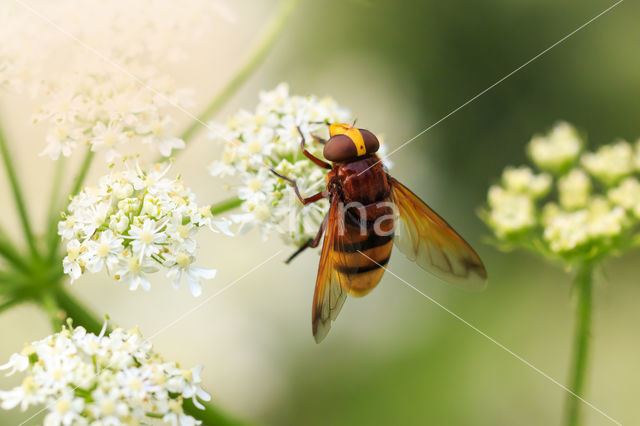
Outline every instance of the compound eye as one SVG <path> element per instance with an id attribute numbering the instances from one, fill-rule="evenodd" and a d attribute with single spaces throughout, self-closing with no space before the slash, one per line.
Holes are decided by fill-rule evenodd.
<path id="1" fill-rule="evenodd" d="M 358 156 L 356 147 L 352 140 L 346 135 L 339 134 L 331 137 L 324 146 L 323 154 L 326 159 L 333 162 L 341 162 Z"/>
<path id="2" fill-rule="evenodd" d="M 365 144 L 366 152 L 369 154 L 377 152 L 379 148 L 379 141 L 375 135 L 371 132 L 367 130 L 363 129 L 359 129 Z"/>

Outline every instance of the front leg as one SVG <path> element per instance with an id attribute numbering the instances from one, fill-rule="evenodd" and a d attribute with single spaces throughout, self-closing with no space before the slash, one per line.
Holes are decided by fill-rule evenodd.
<path id="1" fill-rule="evenodd" d="M 306 151 L 305 144 L 305 138 L 299 126 L 297 126 L 298 132 L 300 133 L 301 139 L 301 145 L 302 153 L 313 162 L 317 165 L 326 169 L 332 169 L 332 165 L 316 157 L 307 150 Z"/>
<path id="2" fill-rule="evenodd" d="M 301 196 L 299 189 L 295 180 L 289 178 L 282 175 L 278 173 L 272 168 L 269 170 L 275 175 L 284 180 L 288 182 L 293 186 L 295 193 L 302 204 L 304 205 L 315 202 L 319 200 L 328 196 L 328 192 L 326 190 L 318 193 L 310 197 L 305 198 Z"/>
<path id="3" fill-rule="evenodd" d="M 315 141 L 323 145 L 325 145 L 327 142 L 327 140 L 319 137 L 319 136 L 311 134 L 313 135 L 311 135 Z"/>

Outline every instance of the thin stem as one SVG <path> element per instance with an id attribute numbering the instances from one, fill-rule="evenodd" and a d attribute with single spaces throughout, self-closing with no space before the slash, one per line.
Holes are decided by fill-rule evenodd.
<path id="1" fill-rule="evenodd" d="M 95 153 L 88 148 L 79 170 L 75 178 L 72 189 L 70 193 L 71 197 L 75 196 L 80 190 L 88 172 Z"/>
<path id="2" fill-rule="evenodd" d="M 218 215 L 234 209 L 240 206 L 244 201 L 236 197 L 223 201 L 216 204 L 212 205 L 210 210 L 213 216 Z"/>
<path id="3" fill-rule="evenodd" d="M 89 147 L 87 150 L 81 164 L 77 174 L 73 182 L 72 188 L 69 194 L 69 198 L 78 194 L 82 186 L 90 168 L 93 159 L 95 154 Z M 49 259 L 51 261 L 55 260 L 56 253 L 60 239 L 57 233 L 56 224 L 55 219 L 52 224 L 48 225 L 54 228 L 47 231 L 52 233 L 51 237 L 48 241 Z"/>
<path id="4" fill-rule="evenodd" d="M 203 425 L 212 426 L 239 426 L 245 424 L 238 420 L 229 418 L 226 414 L 223 413 L 211 404 L 206 402 L 200 402 L 205 406 L 204 410 L 197 408 L 193 403 L 191 399 L 185 399 L 183 402 L 183 406 L 184 412 L 199 420 L 201 420 Z"/>
<path id="5" fill-rule="evenodd" d="M 569 379 L 569 388 L 577 395 L 582 396 L 584 390 L 588 360 L 589 340 L 591 332 L 592 310 L 592 285 L 593 265 L 587 264 L 580 267 L 575 278 L 575 289 L 577 296 L 575 311 L 574 339 L 573 346 L 572 362 Z M 580 400 L 573 395 L 568 394 L 566 405 L 566 426 L 577 426 L 581 424 L 581 412 L 582 404 Z"/>
<path id="6" fill-rule="evenodd" d="M 25 285 L 29 283 L 29 277 L 23 275 L 18 272 L 14 271 L 7 272 L 3 271 L 0 271 L 0 292 L 7 293 L 13 293 L 17 290 L 24 289 Z"/>
<path id="7" fill-rule="evenodd" d="M 198 116 L 198 120 L 193 121 L 179 137 L 187 143 L 190 141 L 200 128 L 202 123 L 210 119 L 226 103 L 261 64 L 275 43 L 293 12 L 299 0 L 283 0 L 277 12 L 260 37 L 258 43 L 253 49 L 245 63 L 239 69 L 231 79 Z M 165 160 L 160 158 L 159 161 Z"/>
<path id="8" fill-rule="evenodd" d="M 146 416 L 151 418 L 160 419 L 164 418 L 164 415 L 159 413 L 147 412 L 145 414 Z"/>
<path id="9" fill-rule="evenodd" d="M 103 325 L 103 321 L 99 320 L 93 313 L 80 302 L 78 301 L 66 291 L 60 287 L 56 289 L 55 298 L 57 306 L 69 317 L 73 319 L 75 325 L 82 325 L 86 330 L 95 334 L 99 334 Z"/>
<path id="10" fill-rule="evenodd" d="M 57 160 L 53 179 L 50 194 L 46 227 L 47 237 L 47 246 L 49 250 L 53 250 L 57 243 L 57 220 L 58 222 L 61 207 L 60 204 L 60 195 L 61 183 L 66 161 L 63 156 Z"/>
<path id="11" fill-rule="evenodd" d="M 10 241 L 3 231 L 0 231 L 0 256 L 3 257 L 15 267 L 20 270 L 24 272 L 28 272 L 29 268 L 18 251 Z"/>
<path id="12" fill-rule="evenodd" d="M 32 254 L 37 257 L 38 253 L 36 245 L 36 241 L 30 224 L 25 203 L 20 186 L 17 175 L 7 142 L 1 127 L 0 128 L 0 151 L 13 195 L 27 243 Z"/>
<path id="13" fill-rule="evenodd" d="M 49 317 L 54 332 L 60 331 L 64 318 L 63 313 L 58 304 L 54 295 L 46 291 L 41 297 L 41 304 L 43 308 Z"/>

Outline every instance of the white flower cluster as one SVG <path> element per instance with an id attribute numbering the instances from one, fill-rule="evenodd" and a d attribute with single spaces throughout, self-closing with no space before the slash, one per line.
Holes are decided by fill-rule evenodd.
<path id="1" fill-rule="evenodd" d="M 640 161 L 640 141 L 635 147 L 625 141 L 618 141 L 610 145 L 604 145 L 594 152 L 581 152 L 584 144 L 573 127 L 566 123 L 560 123 L 545 136 L 535 136 L 527 148 L 532 160 L 543 172 L 537 174 L 526 166 L 517 168 L 507 167 L 503 174 L 501 183 L 490 187 L 488 194 L 487 208 L 482 211 L 482 217 L 492 229 L 500 241 L 510 246 L 523 246 L 570 262 L 576 258 L 587 259 L 597 258 L 615 249 L 621 249 L 632 243 L 634 233 L 640 223 Z M 548 194 L 558 197 L 551 200 Z"/>
<path id="2" fill-rule="evenodd" d="M 103 177 L 97 187 L 87 187 L 71 200 L 68 213 L 58 226 L 58 233 L 67 243 L 67 254 L 63 261 L 64 272 L 74 280 L 86 272 L 96 273 L 104 269 L 117 280 L 128 284 L 132 291 L 140 287 L 148 291 L 151 285 L 146 275 L 163 267 L 176 288 L 184 276 L 194 296 L 201 295 L 200 279 L 214 279 L 215 270 L 199 268 L 194 265 L 197 244 L 194 238 L 198 230 L 205 225 L 215 232 L 220 231 L 230 235 L 228 219 L 214 220 L 209 206 L 198 206 L 194 195 L 180 178 L 172 179 L 165 177 L 169 169 L 167 165 L 158 164 L 153 169 L 146 171 L 137 166 L 133 169 L 112 173 Z"/>
<path id="3" fill-rule="evenodd" d="M 55 159 L 71 155 L 75 148 L 88 146 L 94 151 L 103 153 L 106 161 L 111 163 L 126 152 L 126 146 L 135 143 L 145 144 L 165 156 L 170 155 L 172 149 L 184 147 L 184 142 L 172 135 L 172 113 L 192 103 L 191 91 L 175 87 L 175 83 L 166 71 L 171 63 L 186 56 L 184 47 L 207 32 L 220 8 L 217 3 L 206 0 L 188 0 L 179 7 L 163 0 L 141 0 L 133 2 L 125 0 L 63 0 L 59 1 L 33 1 L 27 6 L 19 2 L 2 2 L 0 8 L 0 86 L 27 91 L 39 104 L 34 115 L 34 122 L 47 122 L 46 146 L 42 154 Z M 134 146 L 134 153 L 140 152 L 140 147 Z"/>
<path id="4" fill-rule="evenodd" d="M 318 158 L 322 158 L 323 145 L 313 139 L 313 135 L 326 139 L 328 134 L 326 122 L 350 122 L 352 118 L 348 110 L 340 106 L 331 98 L 320 98 L 313 96 L 291 96 L 287 84 L 281 84 L 272 91 L 260 93 L 260 101 L 254 113 L 243 110 L 234 115 L 225 125 L 213 123 L 211 137 L 225 145 L 221 160 L 214 161 L 210 167 L 211 175 L 218 177 L 232 176 L 235 180 L 234 190 L 243 202 L 242 207 L 243 213 L 231 216 L 233 220 L 240 224 L 240 233 L 257 225 L 265 238 L 272 230 L 282 235 L 285 241 L 296 245 L 314 236 L 328 207 L 326 200 L 304 206 L 298 200 L 291 185 L 271 173 L 270 167 L 282 175 L 295 180 L 303 196 L 310 196 L 324 190 L 326 186 L 325 177 L 327 171 L 314 164 L 302 154 L 300 146 L 301 138 L 298 125 L 307 142 L 306 148 Z"/>
<path id="5" fill-rule="evenodd" d="M 105 326 L 99 335 L 89 333 L 82 327 L 66 327 L 60 332 L 26 345 L 20 353 L 13 354 L 8 363 L 0 366 L 0 370 L 9 370 L 7 376 L 17 372 L 26 373 L 21 385 L 6 391 L 0 391 L 0 406 L 6 410 L 19 406 L 23 411 L 33 406 L 44 404 L 47 412 L 44 422 L 44 426 L 92 425 L 99 426 L 148 424 L 153 417 L 171 425 L 192 426 L 202 423 L 183 411 L 183 399 L 191 399 L 198 408 L 204 408 L 198 399 L 207 401 L 211 398 L 201 387 L 201 365 L 191 369 L 183 369 L 175 362 L 165 362 L 153 349 L 151 343 L 143 339 L 138 329 L 126 330 L 117 327 L 107 335 Z"/>

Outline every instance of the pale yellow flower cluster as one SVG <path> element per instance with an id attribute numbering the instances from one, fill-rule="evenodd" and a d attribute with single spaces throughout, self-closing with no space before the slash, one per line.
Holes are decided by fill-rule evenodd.
<path id="1" fill-rule="evenodd" d="M 617 141 L 609 145 L 604 145 L 593 152 L 584 152 L 584 143 L 577 130 L 568 123 L 559 123 L 545 135 L 534 136 L 528 146 L 527 151 L 533 163 L 541 172 L 536 172 L 529 167 L 523 166 L 515 168 L 510 166 L 505 169 L 500 183 L 491 186 L 488 193 L 487 207 L 482 210 L 481 216 L 494 232 L 501 245 L 511 248 L 521 246 L 570 262 L 576 259 L 596 259 L 608 252 L 626 247 L 633 243 L 633 235 L 640 221 L 640 141 L 635 146 L 625 141 Z"/>

